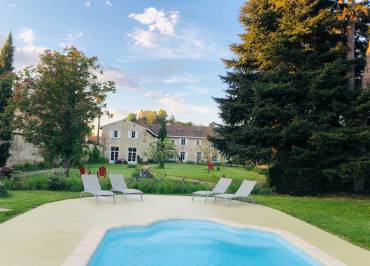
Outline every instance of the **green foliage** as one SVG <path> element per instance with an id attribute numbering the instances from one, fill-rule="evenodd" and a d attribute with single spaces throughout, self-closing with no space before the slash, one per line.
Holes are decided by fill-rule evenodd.
<path id="1" fill-rule="evenodd" d="M 107 163 L 107 159 L 99 149 L 95 146 L 94 145 L 93 149 L 88 151 L 88 158 L 87 162 L 88 164 L 103 163 Z"/>
<path id="2" fill-rule="evenodd" d="M 132 122 L 135 122 L 137 119 L 137 115 L 134 113 L 129 113 L 126 119 Z"/>
<path id="3" fill-rule="evenodd" d="M 149 159 L 154 161 L 155 162 L 159 163 L 160 168 L 164 168 L 164 164 L 171 154 L 171 152 L 175 149 L 174 145 L 170 139 L 164 138 L 163 140 L 159 139 L 156 139 L 151 143 L 150 144 Z"/>
<path id="4" fill-rule="evenodd" d="M 61 163 L 65 169 L 67 175 L 72 164 L 80 159 L 82 154 L 86 136 L 91 133 L 91 123 L 94 119 L 102 114 L 102 105 L 108 93 L 114 90 L 114 83 L 110 81 L 102 83 L 96 73 L 103 74 L 98 65 L 96 57 L 86 57 L 82 52 L 73 47 L 64 49 L 64 53 L 47 50 L 40 55 L 40 63 L 35 67 L 26 68 L 21 74 L 15 86 L 14 106 L 19 109 L 17 125 L 25 135 L 25 139 L 41 148 L 44 153 L 44 158 L 50 161 Z"/>
<path id="5" fill-rule="evenodd" d="M 6 187 L 1 181 L 0 183 L 0 198 L 6 197 L 8 195 Z"/>
<path id="6" fill-rule="evenodd" d="M 224 60 L 229 70 L 222 79 L 228 86 L 226 98 L 215 98 L 221 111 L 220 115 L 224 122 L 216 128 L 217 135 L 209 139 L 226 155 L 238 158 L 241 162 L 250 161 L 255 164 L 266 164 L 270 166 L 269 173 L 270 184 L 279 192 L 293 194 L 314 194 L 335 191 L 366 191 L 370 186 L 370 175 L 368 169 L 370 158 L 370 138 L 368 126 L 364 123 L 368 118 L 370 111 L 370 99 L 368 92 L 348 90 L 347 67 L 360 62 L 346 62 L 346 38 L 344 34 L 347 22 L 338 20 L 339 7 L 335 1 L 327 0 L 307 1 L 249 0 L 241 10 L 240 20 L 245 30 L 241 37 L 241 43 L 230 45 L 236 59 Z M 368 32 L 364 30 L 370 18 L 363 18 L 357 22 L 357 33 L 361 40 L 356 49 L 356 58 L 364 58 L 365 51 L 363 43 L 368 43 Z M 350 176 L 348 169 L 352 169 L 356 165 L 356 175 Z M 361 73 L 357 72 L 356 80 L 361 80 Z M 356 88 L 360 85 L 357 81 Z"/>
<path id="7" fill-rule="evenodd" d="M 14 54 L 14 50 L 12 34 L 10 32 L 3 46 L 0 51 L 0 167 L 4 166 L 6 162 L 10 155 L 9 151 L 11 138 L 12 138 L 12 128 L 11 123 L 13 116 L 13 112 L 9 105 L 12 93 L 12 88 L 14 79 L 13 68 Z"/>
<path id="8" fill-rule="evenodd" d="M 45 162 L 37 162 L 35 163 L 27 163 L 15 165 L 14 168 L 16 171 L 20 171 L 24 172 L 29 171 L 33 171 L 47 169 L 49 168 L 49 165 Z"/>
<path id="9" fill-rule="evenodd" d="M 164 121 L 163 119 L 160 124 L 160 128 L 158 133 L 158 137 L 161 142 L 163 142 L 167 136 L 166 123 L 165 119 Z"/>

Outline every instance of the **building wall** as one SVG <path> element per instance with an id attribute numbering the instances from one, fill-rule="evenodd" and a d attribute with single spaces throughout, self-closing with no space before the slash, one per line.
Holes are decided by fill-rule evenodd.
<path id="1" fill-rule="evenodd" d="M 124 160 L 128 160 L 128 148 L 136 148 L 136 154 L 140 156 L 144 161 L 148 158 L 149 145 L 153 141 L 154 137 L 143 127 L 129 121 L 118 121 L 118 122 L 106 125 L 107 126 L 102 127 L 102 143 L 104 146 L 104 153 L 106 157 L 110 160 L 111 154 L 111 147 L 119 147 L 118 155 L 118 159 Z M 137 132 L 137 139 L 130 139 L 128 135 L 131 130 Z M 119 133 L 118 138 L 113 138 L 113 132 L 117 129 Z"/>
<path id="2" fill-rule="evenodd" d="M 200 153 L 200 161 L 202 162 L 210 160 L 215 162 L 219 162 L 223 160 L 223 159 L 218 150 L 216 150 L 210 142 L 205 138 L 183 137 L 171 137 L 175 145 L 175 146 L 179 156 L 181 152 L 185 152 L 186 158 L 185 156 L 185 161 L 197 162 L 199 158 L 197 158 L 197 153 Z M 185 145 L 182 145 L 181 139 L 185 139 Z"/>
<path id="3" fill-rule="evenodd" d="M 44 160 L 38 148 L 36 148 L 33 144 L 25 142 L 25 141 L 22 134 L 18 133 L 14 133 L 12 139 L 12 143 L 10 149 L 10 156 L 7 161 L 7 166 L 10 167 L 15 166 L 13 165 L 28 163 L 40 162 L 44 161 Z"/>
<path id="4" fill-rule="evenodd" d="M 128 161 L 128 148 L 136 148 L 136 152 L 145 162 L 148 158 L 148 154 L 150 150 L 150 143 L 155 140 L 155 137 L 147 131 L 147 129 L 133 122 L 121 120 L 102 127 L 102 143 L 104 146 L 104 155 L 111 161 L 111 147 L 118 147 L 118 159 Z M 197 162 L 197 152 L 201 153 L 201 161 L 203 162 L 209 160 L 217 162 L 225 160 L 206 138 L 194 137 L 178 137 L 168 137 L 174 142 L 177 153 L 174 160 L 179 161 L 181 152 L 185 152 L 185 161 Z M 138 134 L 137 139 L 130 139 L 128 136 L 130 131 L 136 131 Z M 116 130 L 120 132 L 117 138 L 113 137 L 113 132 Z M 185 145 L 181 145 L 181 139 L 185 138 Z"/>

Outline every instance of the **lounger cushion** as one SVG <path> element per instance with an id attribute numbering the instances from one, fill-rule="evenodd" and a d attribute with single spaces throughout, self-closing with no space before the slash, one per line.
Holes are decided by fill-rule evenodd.
<path id="1" fill-rule="evenodd" d="M 143 192 L 139 190 L 135 189 L 126 189 L 124 190 L 114 190 L 112 191 L 120 192 L 126 194 L 143 194 Z"/>
<path id="2" fill-rule="evenodd" d="M 203 196 L 207 196 L 215 194 L 213 191 L 199 191 L 192 193 L 195 195 Z"/>
<path id="3" fill-rule="evenodd" d="M 236 198 L 239 197 L 234 194 L 218 194 L 214 196 L 214 197 L 226 199 L 232 198 Z"/>
<path id="4" fill-rule="evenodd" d="M 102 191 L 98 191 L 92 192 L 91 193 L 101 196 L 113 196 L 114 194 L 114 193 L 110 191 L 105 191 L 106 190 Z"/>

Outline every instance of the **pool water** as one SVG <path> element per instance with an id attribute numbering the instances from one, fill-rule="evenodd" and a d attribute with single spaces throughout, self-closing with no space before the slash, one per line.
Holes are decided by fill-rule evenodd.
<path id="1" fill-rule="evenodd" d="M 133 266 L 137 265 L 144 266 L 204 266 L 229 265 L 234 266 L 245 265 L 285 265 L 321 265 L 320 263 L 282 238 L 272 233 L 251 229 L 238 229 L 213 222 L 189 220 L 169 220 L 142 227 L 127 227 L 109 230 L 106 234 L 90 260 L 88 266 L 111 266 L 126 265 Z"/>

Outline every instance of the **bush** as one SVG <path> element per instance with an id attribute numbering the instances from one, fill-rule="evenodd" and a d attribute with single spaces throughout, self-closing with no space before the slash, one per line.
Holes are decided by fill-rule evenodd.
<path id="1" fill-rule="evenodd" d="M 48 189 L 51 190 L 59 191 L 61 190 L 65 190 L 67 189 L 66 182 L 65 183 L 66 177 L 61 173 L 54 173 L 53 175 L 49 177 L 48 185 Z"/>
<path id="2" fill-rule="evenodd" d="M 7 195 L 7 191 L 5 186 L 1 181 L 0 183 L 0 198 L 2 197 L 6 197 Z"/>
<path id="3" fill-rule="evenodd" d="M 93 149 L 88 151 L 88 158 L 87 163 L 89 164 L 106 163 L 107 163 L 107 160 L 99 149 L 98 149 L 95 145 Z"/>
<path id="4" fill-rule="evenodd" d="M 48 169 L 49 167 L 49 165 L 45 162 L 37 162 L 33 163 L 27 163 L 15 165 L 14 168 L 15 170 L 24 172 L 28 171 L 32 171 Z"/>
<path id="5" fill-rule="evenodd" d="M 128 166 L 126 167 L 131 168 L 137 168 L 137 165 L 135 164 L 128 164 Z"/>

